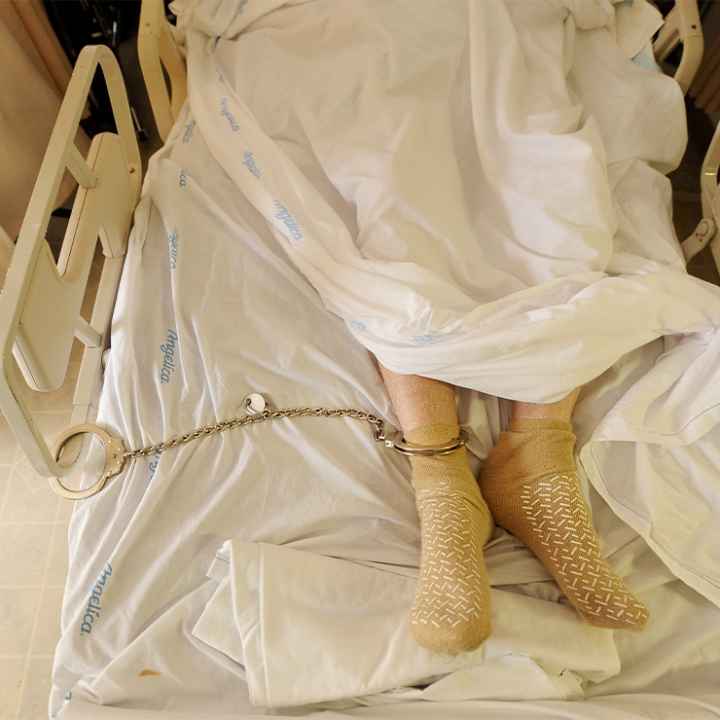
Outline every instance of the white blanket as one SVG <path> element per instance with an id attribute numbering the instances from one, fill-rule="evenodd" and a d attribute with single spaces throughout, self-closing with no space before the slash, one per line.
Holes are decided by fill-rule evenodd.
<path id="1" fill-rule="evenodd" d="M 415 591 L 416 577 L 393 572 L 393 568 L 378 568 L 271 545 L 232 542 L 229 613 L 224 583 L 201 617 L 193 635 L 230 655 L 244 666 L 251 701 L 258 706 L 285 707 L 358 697 L 421 684 L 430 685 L 425 690 L 394 694 L 394 698 L 417 697 L 428 700 L 459 699 L 567 699 L 583 697 L 582 680 L 602 681 L 619 673 L 619 660 L 611 633 L 579 623 L 575 612 L 569 607 L 512 592 L 493 590 L 493 635 L 477 651 L 453 657 L 434 654 L 418 646 L 409 630 L 408 613 Z M 243 650 L 231 648 L 233 628 L 227 626 L 232 618 Z M 208 632 L 208 622 L 215 624 L 215 630 Z"/>
<path id="2" fill-rule="evenodd" d="M 720 288 L 686 275 L 671 220 L 669 183 L 659 170 L 676 166 L 686 144 L 682 95 L 673 80 L 632 64 L 611 32 L 609 4 L 597 1 L 498 0 L 453 2 L 440 13 L 431 3 L 337 0 L 288 3 L 189 2 L 180 16 L 188 31 L 191 106 L 212 153 L 238 188 L 272 228 L 288 256 L 316 288 L 326 306 L 343 318 L 352 334 L 392 370 L 429 376 L 493 395 L 528 401 L 551 401 L 592 380 L 634 350 L 662 336 L 664 353 L 617 400 L 581 452 L 582 463 L 596 489 L 683 580 L 720 603 L 720 546 L 712 539 L 720 507 L 720 481 L 715 470 L 720 444 Z M 626 468 L 635 468 L 637 482 L 626 482 Z"/>
<path id="3" fill-rule="evenodd" d="M 342 703 L 388 705 L 347 711 L 370 717 L 526 714 L 562 712 L 568 717 L 601 717 L 610 705 L 628 716 L 655 717 L 648 700 L 606 700 L 576 705 L 443 704 L 448 700 L 487 697 L 559 698 L 604 691 L 633 692 L 675 678 L 680 694 L 688 672 L 699 681 L 689 689 L 698 698 L 712 686 L 696 668 L 717 662 L 718 637 L 705 637 L 688 618 L 702 616 L 702 627 L 717 626 L 717 607 L 675 579 L 668 569 L 708 598 L 716 598 L 720 563 L 711 534 L 718 506 L 712 378 L 717 371 L 709 334 L 675 343 L 659 340 L 632 352 L 588 386 L 576 413 L 577 430 L 592 484 L 591 502 L 607 556 L 647 602 L 659 599 L 650 631 L 636 638 L 589 630 L 572 617 L 537 560 L 500 530 L 487 550 L 500 634 L 479 655 L 452 669 L 413 651 L 412 664 L 385 667 L 404 674 L 371 674 L 367 656 L 358 655 L 359 667 L 338 655 L 350 675 L 323 672 L 314 685 L 299 681 L 313 674 L 306 638 L 320 630 L 319 601 L 341 617 L 347 606 L 327 600 L 334 587 L 324 574 L 327 561 L 342 575 L 353 569 L 402 587 L 393 609 L 398 641 L 418 556 L 418 530 L 407 461 L 373 442 L 368 428 L 351 421 L 308 419 L 277 422 L 206 439 L 132 465 L 99 496 L 78 506 L 71 523 L 71 560 L 53 681 L 52 711 L 81 718 L 89 703 L 164 713 L 257 714 L 250 700 L 295 703 L 372 692 Z M 233 94 L 209 116 L 205 106 L 219 91 L 213 58 L 226 52 L 225 76 L 253 67 L 257 98 L 266 83 L 277 83 L 276 105 L 266 107 L 274 142 L 301 168 L 303 193 L 308 183 L 351 224 L 354 215 L 318 166 L 312 145 L 285 106 L 286 74 L 273 65 L 273 41 L 287 34 L 285 10 L 263 15 L 251 1 L 198 5 L 194 33 L 222 24 L 229 35 L 211 55 L 212 40 L 190 47 L 190 102 L 166 146 L 151 162 L 137 214 L 117 306 L 99 418 L 135 448 L 238 413 L 247 391 L 264 392 L 278 406 L 360 407 L 395 421 L 374 364 L 346 325 L 332 314 L 287 253 L 285 240 L 237 187 L 236 175 L 259 161 L 235 150 L 236 135 L 219 136 L 214 121 L 237 122 Z M 679 253 L 669 224 L 666 181 L 646 164 L 625 158 L 613 182 L 632 191 L 622 217 L 628 262 L 646 262 L 636 243 L 665 257 L 642 268 L 679 265 Z M 231 618 L 272 606 L 273 597 L 247 588 L 276 587 L 287 552 L 308 555 L 309 596 L 286 595 L 287 615 L 270 614 L 268 629 L 295 628 L 297 642 L 281 647 L 282 633 L 260 642 Z M 501 428 L 505 406 L 493 398 L 463 389 L 459 410 L 477 460 L 484 458 Z M 228 539 L 245 554 L 274 546 L 267 577 L 217 573 L 230 558 L 218 549 Z M 662 328 L 685 323 L 693 294 L 668 305 Z M 292 3 L 298 30 L 310 24 L 323 3 Z M 425 680 L 437 670 L 443 676 L 424 689 L 378 692 L 390 685 Z M 237 62 L 237 47 L 263 56 L 262 68 Z M 554 369 L 578 357 L 577 348 L 554 349 Z M 231 23 L 254 17 L 236 48 Z M 682 273 L 671 269 L 659 285 L 677 291 Z M 401 643 L 381 649 L 389 661 L 412 648 Z M 565 628 L 561 638 L 546 636 L 543 619 Z M 667 565 L 663 566 L 618 514 L 634 526 Z M 676 699 L 677 717 L 700 706 Z M 707 295 L 707 308 L 716 303 L 714 289 L 690 282 Z M 495 695 L 484 682 L 484 670 L 496 673 Z M 209 645 L 225 620 L 227 637 Z M 594 638 L 586 656 L 576 649 L 587 638 Z M 298 674 L 296 679 L 281 664 L 286 655 Z M 653 233 L 629 232 L 641 220 Z M 663 607 L 673 607 L 672 622 L 664 622 Z M 361 618 L 387 626 L 387 616 Z M 92 593 L 101 578 L 100 608 Z M 296 581 L 285 588 L 288 594 L 304 587 Z M 669 474 L 656 459 L 673 461 Z M 388 599 L 376 593 L 367 603 Z"/>
<path id="4" fill-rule="evenodd" d="M 579 32 L 564 3 L 533 0 L 448 3 L 440 13 L 432 3 L 332 0 L 296 4 L 262 15 L 269 3 L 247 3 L 230 23 L 222 11 L 233 4 L 212 1 L 194 8 L 189 19 L 190 96 L 193 110 L 214 155 L 250 202 L 270 221 L 289 256 L 317 289 L 327 307 L 345 319 L 355 336 L 391 369 L 436 377 L 493 395 L 528 401 L 554 400 L 599 375 L 628 352 L 659 336 L 711 329 L 720 319 L 720 290 L 686 276 L 667 210 L 658 214 L 658 205 L 669 200 L 669 183 L 656 168 L 672 169 L 682 155 L 686 139 L 682 94 L 672 79 L 646 71 L 626 59 L 607 28 Z M 195 28 L 211 10 L 222 41 L 215 43 Z M 589 0 L 576 10 L 596 6 Z"/>
<path id="5" fill-rule="evenodd" d="M 392 706 L 363 708 L 341 712 L 324 711 L 307 715 L 308 720 L 344 720 L 354 718 L 369 720 L 404 720 L 448 718 L 459 720 L 534 720 L 541 718 L 570 720 L 665 720 L 670 717 L 674 720 L 715 720 L 720 704 L 720 696 L 710 694 L 692 699 L 661 693 L 618 696 L 572 704 L 553 702 L 508 702 L 504 701 L 448 703 L 425 705 L 416 702 L 400 703 Z M 153 711 L 106 708 L 80 701 L 73 704 L 63 716 L 64 720 L 201 720 L 206 716 L 202 712 L 170 715 Z M 236 720 L 236 713 L 216 716 L 217 720 Z M 291 720 L 295 715 L 288 716 L 273 714 L 279 720 Z M 253 720 L 264 716 L 255 714 L 246 716 L 248 720 Z"/>

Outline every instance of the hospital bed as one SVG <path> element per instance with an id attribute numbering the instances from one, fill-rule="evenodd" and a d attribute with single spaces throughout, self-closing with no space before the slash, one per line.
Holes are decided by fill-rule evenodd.
<path id="1" fill-rule="evenodd" d="M 719 620 L 713 605 L 681 583 L 597 499 L 597 523 L 618 563 L 649 568 L 642 588 L 657 591 L 652 611 L 667 611 L 668 627 L 693 629 L 656 632 L 646 644 L 620 639 L 621 660 L 639 659 L 623 682 L 617 679 L 617 651 L 610 640 L 581 629 L 556 602 L 546 616 L 549 633 L 567 634 L 567 649 L 538 665 L 513 635 L 511 618 L 497 619 L 499 641 L 471 668 L 425 657 L 393 669 L 393 661 L 405 656 L 391 623 L 402 617 L 412 590 L 416 521 L 402 461 L 379 450 L 368 433 L 350 424 L 331 430 L 308 418 L 300 431 L 291 423 L 208 440 L 208 453 L 191 444 L 173 454 L 151 455 L 74 513 L 70 530 L 70 565 L 63 612 L 63 634 L 55 661 L 51 712 L 65 718 L 238 717 L 286 706 L 330 718 L 355 715 L 373 717 L 652 717 L 657 704 L 675 717 L 708 717 L 719 708 L 712 696 L 717 659 L 708 649 Z M 209 161 L 182 154 L 198 130 L 185 104 L 187 83 L 184 54 L 158 0 L 143 0 L 138 52 L 158 130 L 168 143 L 153 162 L 141 201 L 141 163 L 119 65 L 106 47 L 87 47 L 80 55 L 59 114 L 23 224 L 0 304 L 3 357 L 0 408 L 38 474 L 63 478 L 78 470 L 62 465 L 32 418 L 23 387 L 46 393 L 63 384 L 75 339 L 84 346 L 70 423 L 78 426 L 100 417 L 125 429 L 134 448 L 243 410 L 245 392 L 283 395 L 284 404 L 308 405 L 321 387 L 324 403 L 336 407 L 351 404 L 388 419 L 394 418 L 371 361 L 294 271 L 252 235 L 258 222 L 250 207 L 237 200 L 223 175 L 213 174 L 213 199 L 190 181 Z M 298 589 L 327 574 L 348 581 L 343 604 L 386 582 L 400 600 L 386 600 L 387 620 L 375 626 L 380 644 L 369 643 L 367 652 L 388 652 L 390 680 L 377 677 L 377 654 L 369 666 L 347 666 L 364 680 L 334 689 L 323 684 L 323 668 L 331 675 L 333 642 L 374 599 L 366 597 L 346 615 L 327 610 L 304 632 L 294 626 L 297 617 L 329 601 L 320 583 L 298 600 Z M 702 56 L 702 31 L 695 1 L 678 0 L 655 41 L 656 58 L 663 60 L 679 42 L 684 48 L 676 79 L 686 91 Z M 720 133 L 716 132 L 701 172 L 703 215 L 695 232 L 681 244 L 686 261 L 709 244 L 718 263 Z M 107 84 L 117 131 L 96 136 L 85 159 L 73 141 L 93 77 L 100 69 Z M 182 266 L 184 215 L 170 228 L 163 221 L 178 200 L 163 190 L 171 184 L 189 190 L 186 212 L 208 217 L 203 249 Z M 44 236 L 64 172 L 70 172 L 79 185 L 59 259 L 54 258 Z M 510 573 L 498 586 L 547 586 L 545 575 L 526 556 L 504 564 L 508 538 L 498 538 L 495 570 Z M 335 498 L 319 476 L 328 458 L 354 457 L 356 469 L 338 471 L 347 487 Z M 90 318 L 80 313 L 97 244 L 102 248 L 102 271 Z M 650 653 L 671 642 L 682 646 L 661 671 L 643 669 Z M 318 475 L 299 495 L 291 471 L 310 447 L 309 469 Z M 92 474 L 103 460 L 101 449 L 89 443 L 75 452 Z M 532 608 L 548 599 L 511 593 L 505 599 L 519 603 L 517 617 L 533 617 Z M 235 315 L 241 317 L 245 340 L 239 347 L 226 342 Z M 580 706 L 570 704 L 589 680 L 603 689 Z M 221 263 L 232 235 L 242 238 L 243 253 Z M 452 681 L 416 688 L 412 677 L 445 678 Z M 163 371 L 159 379 L 146 377 L 159 352 Z M 161 394 L 182 380 L 186 389 L 166 401 Z M 205 288 L 203 262 L 213 270 L 213 292 Z M 284 646 L 308 650 L 296 657 L 282 655 Z M 217 314 L 224 302 L 211 294 L 227 293 L 227 316 Z M 509 693 L 515 676 L 528 686 Z M 241 616 L 243 600 L 256 617 Z M 243 371 L 219 370 L 234 361 Z M 230 619 L 246 629 L 239 639 Z M 486 688 L 468 693 L 464 683 Z M 383 637 L 397 642 L 391 653 Z M 240 281 L 240 296 L 230 291 Z"/>

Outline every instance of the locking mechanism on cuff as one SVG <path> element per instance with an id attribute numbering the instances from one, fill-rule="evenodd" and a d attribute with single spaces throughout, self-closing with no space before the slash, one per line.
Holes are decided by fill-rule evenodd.
<path id="1" fill-rule="evenodd" d="M 390 435 L 384 441 L 386 446 L 399 452 L 406 455 L 427 456 L 446 455 L 451 453 L 460 448 L 465 446 L 468 438 L 465 430 L 461 428 L 458 437 L 444 444 L 435 446 L 425 446 L 409 444 L 405 441 L 401 432 L 397 432 Z"/>

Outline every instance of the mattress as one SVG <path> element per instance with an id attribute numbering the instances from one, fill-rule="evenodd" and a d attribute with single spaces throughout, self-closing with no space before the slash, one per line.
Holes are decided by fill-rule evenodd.
<path id="1" fill-rule="evenodd" d="M 97 497 L 78 504 L 70 524 L 70 562 L 53 676 L 51 713 L 66 718 L 102 717 L 245 716 L 276 714 L 374 717 L 608 717 L 712 717 L 720 707 L 715 680 L 720 669 L 720 613 L 712 596 L 714 554 L 701 530 L 715 525 L 713 481 L 717 458 L 712 425 L 705 434 L 706 444 L 663 446 L 665 464 L 613 433 L 637 408 L 630 391 L 655 368 L 692 352 L 704 359 L 700 341 L 673 354 L 674 342 L 659 338 L 629 353 L 587 387 L 576 412 L 577 435 L 586 455 L 581 468 L 606 557 L 650 608 L 653 620 L 644 634 L 614 633 L 582 625 L 534 556 L 498 527 L 485 551 L 493 589 L 495 635 L 478 651 L 452 660 L 433 656 L 408 641 L 407 614 L 417 571 L 419 532 L 407 461 L 375 441 L 368 426 L 349 419 L 313 418 L 283 419 L 223 433 L 135 462 Z M 346 323 L 329 311 L 268 220 L 239 189 L 192 104 L 204 87 L 191 85 L 191 97 L 164 148 L 151 161 L 136 214 L 113 322 L 112 341 L 97 418 L 136 448 L 242 413 L 246 394 L 262 393 L 274 407 L 320 406 L 362 408 L 398 425 L 374 362 Z M 474 470 L 487 455 L 507 416 L 506 402 L 466 388 L 459 391 L 460 421 L 469 431 Z M 206 28 L 255 9 L 254 4 L 204 3 Z M 680 496 L 683 524 L 673 535 L 669 500 L 660 505 L 652 490 L 670 483 Z M 688 557 L 680 542 L 699 538 L 708 555 Z M 658 523 L 638 524 L 636 508 L 652 508 Z M 98 463 L 98 448 L 88 448 L 88 474 Z M 667 216 L 667 197 L 657 193 L 657 213 Z M 610 478 L 623 487 L 608 493 L 607 468 L 615 462 Z M 688 507 L 687 476 L 699 493 Z M 309 150 L 293 141 L 299 165 Z M 327 180 L 315 175 L 315 187 L 328 190 Z"/>

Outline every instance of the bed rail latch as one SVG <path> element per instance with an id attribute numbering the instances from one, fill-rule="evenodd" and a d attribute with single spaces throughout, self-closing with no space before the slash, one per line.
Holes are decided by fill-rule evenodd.
<path id="1" fill-rule="evenodd" d="M 686 263 L 688 262 L 708 245 L 715 235 L 717 231 L 717 227 L 713 219 L 709 218 L 703 218 L 690 236 L 681 243 L 681 246 Z"/>

